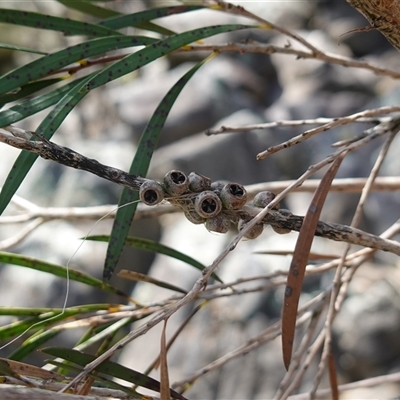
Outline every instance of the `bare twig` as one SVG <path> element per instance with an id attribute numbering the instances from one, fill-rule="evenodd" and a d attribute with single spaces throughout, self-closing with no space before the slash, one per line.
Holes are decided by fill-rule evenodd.
<path id="1" fill-rule="evenodd" d="M 4 397 L 8 393 L 15 396 L 8 399 L 19 399 L 24 400 L 41 399 L 62 400 L 66 399 L 71 400 L 78 400 L 82 399 L 87 400 L 92 400 L 96 399 L 109 400 L 132 400 L 133 397 L 119 390 L 107 388 L 96 387 L 92 387 L 88 396 L 82 396 L 68 395 L 64 395 L 60 397 L 55 393 L 58 390 L 63 387 L 64 383 L 46 380 L 37 380 L 26 378 L 28 380 L 37 385 L 37 389 L 42 389 L 42 391 L 30 391 L 26 390 L 26 396 L 23 397 L 24 392 L 19 389 L 23 389 L 15 386 L 21 383 L 11 377 L 2 377 L 3 383 L 0 390 L 2 395 L 3 400 L 8 398 Z M 44 390 L 49 391 L 47 396 L 43 395 Z M 151 397 L 148 399 L 156 399 Z"/>
<path id="2" fill-rule="evenodd" d="M 9 224 L 26 222 L 38 218 L 42 218 L 47 221 L 56 219 L 71 220 L 81 220 L 85 219 L 89 220 L 103 218 L 114 218 L 118 205 L 107 205 L 87 207 L 41 207 L 16 195 L 12 198 L 11 202 L 27 210 L 27 212 L 15 215 L 5 216 L 0 216 L 0 224 Z M 367 178 L 341 178 L 333 180 L 331 188 L 331 192 L 355 193 L 359 193 L 365 185 Z M 277 181 L 261 183 L 245 186 L 249 199 L 252 199 L 259 191 L 270 191 L 276 194 L 298 181 L 290 180 L 285 181 Z M 167 204 L 157 205 L 157 207 L 149 207 L 139 204 L 139 207 L 135 215 L 135 219 L 152 218 L 158 217 L 165 214 L 179 212 L 178 208 Z M 400 177 L 377 177 L 374 181 L 371 190 L 376 191 L 395 191 L 400 190 Z M 293 188 L 292 192 L 314 192 L 320 181 L 317 179 L 306 180 L 301 186 Z"/>
<path id="3" fill-rule="evenodd" d="M 337 118 L 316 118 L 314 119 L 292 120 L 281 120 L 272 122 L 249 125 L 232 127 L 234 126 L 222 126 L 218 128 L 211 128 L 205 131 L 205 134 L 208 136 L 215 135 L 223 133 L 232 132 L 249 132 L 254 130 L 258 130 L 271 128 L 278 127 L 295 127 L 307 125 L 318 125 L 331 123 L 337 120 Z M 386 117 L 380 118 L 360 118 L 352 122 L 377 124 L 390 121 L 390 118 Z"/>
<path id="4" fill-rule="evenodd" d="M 308 130 L 299 135 L 292 138 L 276 146 L 272 146 L 265 151 L 257 155 L 257 159 L 261 160 L 281 150 L 291 147 L 304 141 L 320 133 L 325 132 L 335 127 L 345 125 L 354 121 L 361 117 L 374 117 L 378 115 L 386 114 L 396 112 L 400 112 L 400 106 L 390 106 L 388 107 L 383 107 L 371 110 L 367 110 L 344 117 L 334 119 L 334 121 L 313 129 Z M 398 121 L 394 120 L 384 124 L 379 125 L 372 131 L 383 130 L 381 129 L 388 131 L 393 129 L 393 124 L 397 125 Z"/>
<path id="5" fill-rule="evenodd" d="M 338 388 L 340 392 L 357 389 L 364 388 L 373 387 L 390 383 L 400 383 L 400 372 L 396 372 L 391 374 L 370 378 L 346 384 L 341 385 L 340 384 Z M 309 393 L 301 393 L 303 394 L 293 395 L 287 398 L 290 400 L 305 400 L 309 398 Z M 318 396 L 324 397 L 330 394 L 330 389 L 322 389 L 316 392 L 317 397 Z"/>
<path id="6" fill-rule="evenodd" d="M 0 242 L 0 251 L 7 249 L 14 246 L 18 244 L 23 240 L 32 232 L 43 223 L 44 223 L 44 219 L 42 218 L 37 218 L 32 221 L 26 226 L 21 229 L 13 236 Z"/>
<path id="7" fill-rule="evenodd" d="M 203 45 L 187 46 L 184 51 L 206 51 L 229 52 L 249 53 L 272 54 L 286 54 L 296 56 L 296 59 L 314 59 L 331 64 L 340 65 L 344 67 L 363 69 L 368 70 L 379 76 L 387 76 L 396 79 L 400 79 L 400 72 L 377 66 L 364 60 L 357 60 L 344 56 L 327 52 L 320 52 L 315 53 L 299 49 L 296 49 L 291 46 L 284 47 L 273 45 L 254 42 L 250 42 L 248 43 L 232 43 L 224 45 Z"/>
<path id="8" fill-rule="evenodd" d="M 56 145 L 43 137 L 38 137 L 36 141 L 30 140 L 19 135 L 16 136 L 15 131 L 8 129 L 12 127 L 3 127 L 2 129 L 13 134 L 10 135 L 0 131 L 0 141 L 13 147 L 28 151 L 36 154 L 45 159 L 49 159 L 72 168 L 84 170 L 106 179 L 124 186 L 132 190 L 138 190 L 142 184 L 146 179 L 127 173 L 119 169 L 107 166 L 96 161 L 98 160 L 90 159 L 66 147 Z M 29 132 L 33 134 L 35 132 Z"/>

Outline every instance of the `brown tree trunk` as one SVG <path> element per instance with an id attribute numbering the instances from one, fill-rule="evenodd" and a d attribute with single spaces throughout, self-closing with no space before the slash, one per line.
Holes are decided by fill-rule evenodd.
<path id="1" fill-rule="evenodd" d="M 347 2 L 365 16 L 372 26 L 380 31 L 396 49 L 400 50 L 400 0 L 347 0 Z"/>

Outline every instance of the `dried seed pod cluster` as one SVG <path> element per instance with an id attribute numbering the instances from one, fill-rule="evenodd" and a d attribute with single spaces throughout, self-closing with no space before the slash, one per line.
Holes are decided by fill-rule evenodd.
<path id="1" fill-rule="evenodd" d="M 241 219 L 238 215 L 247 201 L 247 193 L 243 185 L 238 183 L 217 181 L 213 182 L 206 176 L 193 172 L 188 175 L 178 170 L 171 170 L 165 175 L 162 183 L 150 180 L 146 180 L 142 185 L 139 192 L 140 199 L 145 204 L 151 206 L 158 204 L 165 199 L 172 204 L 182 208 L 187 219 L 194 224 L 204 224 L 209 231 L 224 233 L 228 232 L 232 226 L 236 226 L 239 231 L 243 229 L 248 221 Z M 259 192 L 253 200 L 253 206 L 263 208 L 273 200 L 275 196 L 272 192 Z M 244 236 L 249 239 L 253 239 L 259 236 L 263 231 L 264 225 L 260 223 L 252 227 Z"/>

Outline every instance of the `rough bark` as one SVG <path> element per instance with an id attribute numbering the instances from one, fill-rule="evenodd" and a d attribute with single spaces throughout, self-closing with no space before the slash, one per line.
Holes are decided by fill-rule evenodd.
<path id="1" fill-rule="evenodd" d="M 378 29 L 397 50 L 400 50 L 400 0 L 347 0 L 347 2 L 365 16 L 365 17 L 374 28 Z"/>

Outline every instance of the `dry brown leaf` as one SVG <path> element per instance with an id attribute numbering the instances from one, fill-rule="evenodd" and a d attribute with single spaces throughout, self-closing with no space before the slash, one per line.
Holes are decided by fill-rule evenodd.
<path id="1" fill-rule="evenodd" d="M 283 357 L 285 368 L 288 369 L 290 364 L 292 354 L 298 305 L 301 292 L 306 267 L 315 233 L 323 205 L 329 191 L 332 182 L 342 161 L 346 155 L 346 151 L 336 158 L 322 179 L 314 195 L 303 222 L 300 231 L 295 248 L 287 279 L 282 317 L 282 343 Z"/>
<path id="2" fill-rule="evenodd" d="M 170 394 L 169 375 L 168 373 L 167 354 L 166 336 L 167 318 L 164 322 L 164 324 L 161 336 L 160 362 L 160 400 L 170 400 L 171 398 Z"/>

